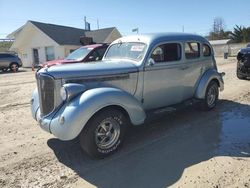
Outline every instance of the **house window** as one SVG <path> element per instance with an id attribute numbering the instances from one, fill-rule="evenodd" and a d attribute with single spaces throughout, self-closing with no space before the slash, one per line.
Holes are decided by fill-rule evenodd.
<path id="1" fill-rule="evenodd" d="M 70 49 L 70 53 L 74 52 L 76 50 L 74 49 Z"/>
<path id="2" fill-rule="evenodd" d="M 55 59 L 54 48 L 55 47 L 45 47 L 46 61 L 54 60 Z"/>

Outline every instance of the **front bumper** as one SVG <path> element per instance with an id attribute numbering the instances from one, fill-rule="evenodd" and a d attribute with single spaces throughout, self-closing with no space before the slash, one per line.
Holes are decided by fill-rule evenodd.
<path id="1" fill-rule="evenodd" d="M 245 66 L 242 64 L 238 64 L 237 68 L 239 73 L 241 73 L 239 74 L 246 77 L 250 77 L 250 68 Z"/>

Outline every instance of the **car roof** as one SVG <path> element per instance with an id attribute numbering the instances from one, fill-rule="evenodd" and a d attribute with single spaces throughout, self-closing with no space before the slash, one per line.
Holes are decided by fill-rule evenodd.
<path id="1" fill-rule="evenodd" d="M 207 43 L 209 43 L 208 40 L 203 37 L 199 35 L 186 33 L 151 33 L 147 34 L 142 34 L 126 36 L 118 39 L 113 42 L 116 43 L 120 41 L 125 42 L 125 41 L 129 42 L 130 41 L 134 41 L 143 42 L 148 44 L 149 43 L 163 41 L 197 41 Z"/>
<path id="2" fill-rule="evenodd" d="M 102 44 L 94 44 L 82 46 L 81 48 L 94 48 L 92 49 L 103 46 L 108 46 L 108 44 L 104 43 L 100 43 Z"/>
<path id="3" fill-rule="evenodd" d="M 0 52 L 1 55 L 9 55 L 16 56 L 16 54 L 12 53 L 4 52 Z"/>

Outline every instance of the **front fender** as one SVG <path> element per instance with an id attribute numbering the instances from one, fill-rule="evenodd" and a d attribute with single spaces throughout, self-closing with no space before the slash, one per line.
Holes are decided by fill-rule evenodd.
<path id="1" fill-rule="evenodd" d="M 119 89 L 113 88 L 109 88 L 99 88 L 91 89 L 86 91 L 69 102 L 63 105 L 59 111 L 55 115 L 50 124 L 50 129 L 51 133 L 57 137 L 62 140 L 69 140 L 73 139 L 77 137 L 88 121 L 94 114 L 103 108 L 112 105 L 116 105 L 121 107 L 126 110 L 128 114 L 132 124 L 137 125 L 143 123 L 146 117 L 145 113 L 139 101 L 129 94 Z"/>
<path id="2" fill-rule="evenodd" d="M 207 88 L 210 81 L 215 80 L 219 83 L 220 91 L 223 91 L 224 89 L 224 83 L 222 77 L 222 75 L 225 73 L 219 73 L 214 69 L 208 69 L 202 76 L 196 89 L 195 96 L 195 98 L 202 99 L 206 98 L 205 97 L 206 89 Z"/>

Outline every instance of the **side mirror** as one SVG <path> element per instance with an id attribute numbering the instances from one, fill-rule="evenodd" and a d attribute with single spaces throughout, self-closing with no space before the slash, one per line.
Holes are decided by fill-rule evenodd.
<path id="1" fill-rule="evenodd" d="M 156 63 L 155 62 L 153 58 L 149 58 L 147 64 L 147 66 L 152 66 Z"/>

